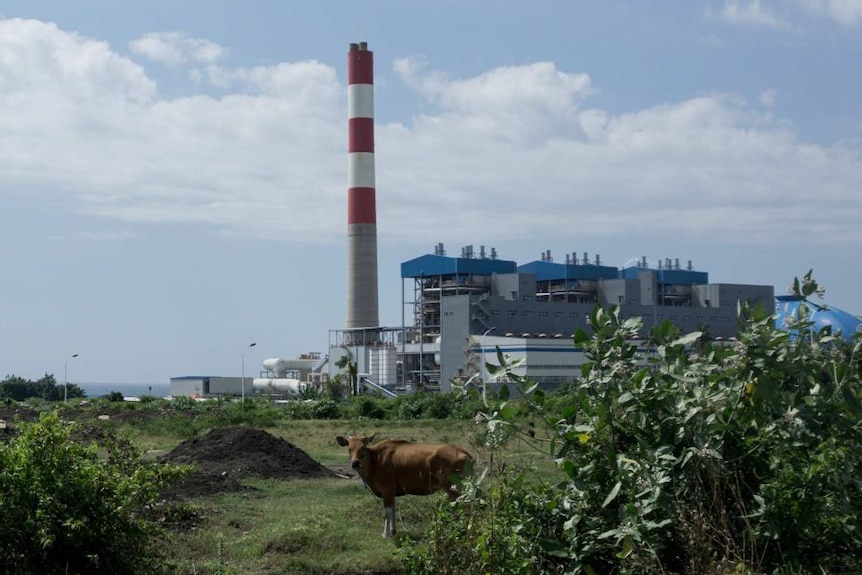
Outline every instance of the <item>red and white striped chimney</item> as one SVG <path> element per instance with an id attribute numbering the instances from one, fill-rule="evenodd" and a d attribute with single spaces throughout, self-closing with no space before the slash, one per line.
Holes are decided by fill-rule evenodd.
<path id="1" fill-rule="evenodd" d="M 378 305 L 377 240 L 375 186 L 373 52 L 368 50 L 366 42 L 350 43 L 348 58 L 348 226 L 346 329 L 379 327 Z"/>

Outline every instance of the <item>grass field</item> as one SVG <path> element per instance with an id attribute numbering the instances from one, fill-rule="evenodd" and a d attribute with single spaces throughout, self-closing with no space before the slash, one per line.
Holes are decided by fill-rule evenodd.
<path id="1" fill-rule="evenodd" d="M 383 539 L 383 504 L 356 478 L 279 479 L 245 476 L 240 482 L 251 489 L 227 492 L 215 490 L 183 500 L 169 502 L 159 513 L 164 516 L 164 537 L 160 542 L 168 573 L 179 575 L 261 575 L 274 574 L 393 575 L 403 573 L 397 554 L 400 547 L 421 545 L 439 504 L 448 500 L 442 492 L 426 497 L 406 496 L 397 499 L 396 523 L 399 537 Z M 93 426 L 103 427 L 129 439 L 150 460 L 169 454 L 187 440 L 202 438 L 215 427 L 241 426 L 263 431 L 288 442 L 319 464 L 340 471 L 349 470 L 348 452 L 335 442 L 338 435 L 376 434 L 377 439 L 398 438 L 421 442 L 452 443 L 467 449 L 474 457 L 477 472 L 489 466 L 490 455 L 479 446 L 476 437 L 484 427 L 471 420 L 443 419 L 404 420 L 354 419 L 291 420 L 262 403 L 239 409 L 232 404 L 211 408 L 200 404 L 187 411 L 156 403 L 148 405 L 97 402 L 85 407 L 72 404 L 61 408 L 62 418 Z M 537 451 L 521 441 L 514 441 L 494 457 L 505 457 L 509 465 L 521 467 L 540 463 L 547 473 L 553 473 L 551 462 L 537 458 Z M 8 405 L 0 415 L 11 422 L 33 421 L 41 405 L 32 411 Z"/>
<path id="2" fill-rule="evenodd" d="M 435 504 L 446 496 L 440 493 L 427 497 L 402 497 L 398 499 L 396 520 L 401 538 L 382 539 L 383 518 L 382 503 L 357 479 L 252 479 L 244 482 L 256 490 L 202 497 L 186 504 L 197 513 L 194 528 L 171 529 L 164 545 L 172 571 L 180 575 L 351 574 L 401 574 L 395 553 L 399 545 L 415 545 L 431 519 Z M 400 422 L 320 421 L 298 421 L 286 420 L 264 430 L 301 449 L 321 464 L 332 467 L 347 465 L 347 452 L 335 443 L 336 435 L 377 433 L 378 438 L 402 438 L 419 441 L 456 443 L 470 450 L 477 459 L 477 467 L 485 464 L 484 455 L 473 443 L 474 424 L 468 421 L 436 420 Z M 173 449 L 182 439 L 164 436 L 138 435 L 140 443 L 158 451 Z"/>

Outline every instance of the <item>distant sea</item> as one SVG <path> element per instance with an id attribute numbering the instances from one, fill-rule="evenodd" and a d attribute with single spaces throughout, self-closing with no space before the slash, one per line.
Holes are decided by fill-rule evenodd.
<path id="1" fill-rule="evenodd" d="M 170 384 L 125 383 L 74 383 L 83 390 L 88 398 L 93 399 L 104 396 L 116 391 L 122 393 L 124 397 L 140 397 L 148 395 L 163 398 L 170 395 Z"/>

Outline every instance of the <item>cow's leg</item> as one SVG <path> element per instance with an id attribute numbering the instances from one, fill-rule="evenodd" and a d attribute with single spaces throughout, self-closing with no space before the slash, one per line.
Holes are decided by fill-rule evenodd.
<path id="1" fill-rule="evenodd" d="M 383 536 L 384 538 L 391 537 L 395 535 L 395 512 L 394 507 L 384 507 L 384 513 L 385 519 Z"/>
<path id="2" fill-rule="evenodd" d="M 383 537 L 385 538 L 394 536 L 396 532 L 395 523 L 395 498 L 394 494 L 384 494 L 383 500 L 384 506 L 384 526 Z"/>

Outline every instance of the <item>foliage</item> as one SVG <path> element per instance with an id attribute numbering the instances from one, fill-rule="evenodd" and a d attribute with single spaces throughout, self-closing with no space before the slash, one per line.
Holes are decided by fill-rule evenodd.
<path id="1" fill-rule="evenodd" d="M 339 419 L 341 416 L 341 411 L 338 403 L 330 399 L 321 399 L 323 400 L 309 401 L 310 415 L 312 419 Z"/>
<path id="2" fill-rule="evenodd" d="M 541 488 L 530 471 L 525 469 L 514 469 L 492 464 L 495 481 L 487 481 L 487 475 L 474 482 L 464 482 L 465 493 L 456 504 L 441 498 L 436 505 L 434 517 L 424 542 L 417 545 L 414 541 L 401 539 L 397 555 L 408 573 L 419 575 L 464 575 L 475 574 L 524 575 L 564 573 L 566 561 L 543 551 L 543 534 L 555 532 L 562 520 L 549 490 Z"/>
<path id="3" fill-rule="evenodd" d="M 354 394 L 358 388 L 358 366 L 351 352 L 345 348 L 346 353 L 337 360 L 334 364 L 341 370 L 345 370 L 347 382 L 346 383 L 350 395 Z"/>
<path id="4" fill-rule="evenodd" d="M 413 393 L 402 396 L 396 399 L 396 405 L 394 412 L 397 419 L 409 420 L 414 419 L 445 419 L 451 415 L 453 394 L 436 393 L 424 390 L 420 390 Z"/>
<path id="5" fill-rule="evenodd" d="M 264 399 L 246 397 L 244 403 L 231 400 L 222 400 L 212 409 L 214 418 L 230 425 L 247 425 L 255 427 L 273 427 L 282 416 L 282 412 L 277 405 Z M 206 404 L 210 402 L 198 402 Z"/>
<path id="6" fill-rule="evenodd" d="M 498 350 L 499 367 L 487 365 L 492 376 L 510 381 L 484 415 L 485 430 L 477 436 L 493 453 L 515 436 L 536 436 L 535 451 L 556 464 L 560 474 L 553 487 L 506 471 L 481 477 L 461 501 L 462 508 L 448 520 L 448 533 L 432 532 L 432 544 L 406 556 L 405 561 L 422 573 L 451 560 L 468 568 L 461 573 L 521 573 L 524 553 L 543 572 L 553 573 L 563 561 L 566 573 L 707 573 L 854 570 L 862 569 L 862 402 L 859 369 L 861 339 L 848 346 L 825 331 L 814 334 L 803 312 L 796 328 L 807 337 L 794 338 L 775 328 L 773 316 L 762 309 L 741 303 L 738 342 L 712 343 L 700 333 L 682 334 L 668 321 L 654 328 L 642 346 L 631 343 L 641 327 L 640 318 L 620 319 L 618 307 L 596 308 L 591 315 L 592 336 L 579 329 L 574 344 L 589 351 L 579 382 L 567 388 L 567 402 L 548 401 L 548 395 L 515 372 L 516 365 Z M 810 274 L 793 285 L 801 295 L 819 292 Z M 540 429 L 528 428 L 521 413 L 526 404 Z M 526 399 L 519 406 L 510 397 L 510 385 L 518 386 Z M 498 496 L 493 476 L 507 493 Z M 535 520 L 524 520 L 527 507 Z"/>
<path id="7" fill-rule="evenodd" d="M 41 415 L 36 423 L 21 425 L 21 433 L 0 445 L 0 571 L 25 575 L 47 573 L 91 574 L 108 573 L 114 574 L 154 572 L 159 563 L 156 525 L 144 515 L 145 506 L 153 504 L 160 490 L 182 473 L 178 467 L 144 463 L 140 455 L 126 442 L 108 435 L 100 445 L 75 441 L 72 435 L 81 433 L 76 425 L 61 422 L 56 411 Z"/>
<path id="8" fill-rule="evenodd" d="M 470 419 L 480 408 L 482 404 L 476 392 L 467 393 L 453 392 L 433 392 L 421 390 L 394 398 L 386 398 L 375 395 L 352 396 L 342 407 L 341 417 L 357 419 L 393 420 Z"/>
<path id="9" fill-rule="evenodd" d="M 355 418 L 383 420 L 388 418 L 392 411 L 393 401 L 371 396 L 354 396 L 349 403 L 349 413 Z"/>
<path id="10" fill-rule="evenodd" d="M 347 390 L 347 386 L 342 375 L 338 374 L 332 377 L 325 373 L 323 384 L 323 393 L 329 398 L 335 401 L 341 401 L 345 396 Z"/>
<path id="11" fill-rule="evenodd" d="M 8 376 L 0 382 L 0 399 L 10 399 L 16 401 L 24 401 L 30 398 L 40 398 L 47 401 L 61 401 L 65 398 L 74 398 L 85 397 L 84 391 L 78 386 L 74 384 L 57 384 L 55 377 L 51 374 L 47 374 L 35 382 L 15 375 Z"/>

